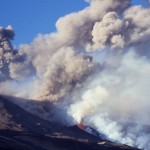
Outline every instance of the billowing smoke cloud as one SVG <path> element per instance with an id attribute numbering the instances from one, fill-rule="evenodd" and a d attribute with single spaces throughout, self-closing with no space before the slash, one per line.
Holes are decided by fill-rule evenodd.
<path id="1" fill-rule="evenodd" d="M 95 128 L 108 139 L 148 150 L 150 146 L 150 133 L 143 129 L 143 125 L 149 125 L 150 113 L 149 109 L 150 105 L 149 97 L 150 65 L 150 55 L 149 50 L 150 44 L 149 40 L 150 36 L 150 8 L 145 8 L 141 6 L 131 6 L 131 0 L 91 0 L 88 7 L 81 11 L 67 15 L 61 18 L 56 22 L 57 32 L 36 37 L 32 43 L 20 45 L 19 50 L 15 50 L 11 45 L 10 41 L 14 36 L 14 32 L 10 25 L 7 29 L 0 27 L 0 49 L 1 53 L 0 74 L 1 80 L 0 87 L 1 93 L 31 99 L 50 102 L 63 109 L 74 120 L 68 120 L 72 123 L 78 123 L 82 122 Z M 49 112 L 44 112 L 43 106 L 33 106 L 25 105 L 27 109 L 38 114 L 39 109 L 43 111 L 43 116 Z"/>
<path id="2" fill-rule="evenodd" d="M 86 48 L 94 50 L 99 49 L 97 50 L 107 47 L 105 46 L 109 46 L 113 49 L 122 49 L 128 46 L 133 46 L 137 48 L 137 46 L 140 41 L 141 45 L 144 40 L 144 44 L 145 42 L 149 42 L 148 40 L 149 34 L 150 36 L 149 27 L 149 22 L 150 18 L 148 14 L 150 13 L 150 9 L 148 8 L 146 9 L 141 6 L 135 6 L 131 7 L 124 12 L 122 16 L 120 16 L 115 12 L 109 12 L 106 14 L 105 14 L 103 18 L 100 22 L 96 22 L 93 28 L 92 33 L 92 44 Z M 141 22 L 141 18 L 143 18 L 142 20 Z"/>
<path id="3" fill-rule="evenodd" d="M 9 26 L 5 29 L 2 27 L 0 27 L 0 73 L 1 81 L 5 79 L 9 78 L 9 73 L 8 75 L 9 70 L 8 67 L 9 69 L 9 64 L 13 59 L 14 53 L 13 55 L 14 51 L 10 43 L 10 40 L 13 39 L 14 35 L 14 34 L 13 30 L 11 26 Z"/>
<path id="4" fill-rule="evenodd" d="M 149 106 L 150 102 L 149 101 L 149 97 L 150 95 L 148 91 L 150 77 L 149 76 L 150 65 L 148 60 L 144 58 L 140 58 L 134 52 L 130 51 L 124 56 L 120 63 L 114 66 L 114 65 L 109 64 L 109 66 L 98 74 L 93 77 L 92 81 L 89 81 L 84 89 L 81 94 L 70 107 L 68 113 L 75 118 L 78 123 L 82 122 L 86 124 L 88 123 L 96 128 L 101 133 L 102 133 L 112 140 L 133 146 L 141 148 L 148 148 L 149 140 L 141 147 L 139 141 L 135 140 L 141 138 L 141 135 L 138 135 L 142 129 L 142 125 L 149 125 L 149 112 L 150 114 Z M 139 124 L 139 128 L 135 129 L 128 127 L 127 131 L 123 129 L 127 125 L 126 122 L 131 123 L 135 123 Z M 144 136 L 149 137 L 149 133 L 145 133 Z"/>
<path id="5" fill-rule="evenodd" d="M 14 32 L 12 26 L 9 25 L 6 29 L 2 27 L 0 27 L 0 81 L 2 82 L 6 80 L 17 79 L 21 79 L 22 77 L 27 75 L 29 71 L 29 69 L 27 69 L 29 66 L 24 64 L 25 60 L 26 54 L 22 53 L 22 50 L 18 51 L 12 47 L 10 40 L 11 41 L 14 37 Z M 25 68 L 26 68 L 26 70 L 24 70 Z"/>

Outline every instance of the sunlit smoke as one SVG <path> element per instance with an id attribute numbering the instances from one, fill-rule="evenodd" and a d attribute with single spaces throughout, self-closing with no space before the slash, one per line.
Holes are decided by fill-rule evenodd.
<path id="1" fill-rule="evenodd" d="M 150 133 L 145 131 L 143 125 L 149 125 L 150 103 L 149 97 L 150 97 L 149 87 L 150 75 L 150 54 L 149 50 L 150 44 L 150 7 L 134 6 L 131 5 L 131 0 L 88 0 L 89 6 L 81 11 L 69 14 L 59 19 L 56 23 L 57 32 L 44 35 L 40 35 L 34 39 L 32 43 L 28 44 L 23 44 L 19 46 L 19 50 L 15 50 L 11 44 L 11 41 L 14 37 L 14 30 L 10 25 L 6 28 L 0 27 L 0 89 L 2 94 L 48 102 L 54 104 L 59 108 L 63 109 L 64 114 L 57 112 L 56 116 L 62 116 L 72 123 L 83 123 L 92 126 L 101 134 L 111 140 L 144 149 L 149 150 L 150 137 Z M 46 106 L 31 105 L 24 105 L 25 108 L 38 114 L 38 110 Z M 41 116 L 48 113 L 43 110 Z M 47 103 L 44 104 L 48 107 Z"/>

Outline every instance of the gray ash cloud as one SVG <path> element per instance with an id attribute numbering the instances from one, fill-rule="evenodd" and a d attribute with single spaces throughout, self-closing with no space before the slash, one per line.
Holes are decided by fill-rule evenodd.
<path id="1" fill-rule="evenodd" d="M 14 38 L 14 31 L 10 26 L 7 28 L 0 27 L 0 54 L 1 58 L 0 67 L 0 87 L 1 93 L 10 95 L 19 96 L 28 99 L 33 99 L 41 101 L 47 101 L 54 104 L 58 107 L 61 107 L 73 119 L 68 121 L 74 123 L 78 123 L 82 122 L 88 125 L 91 125 L 104 134 L 109 139 L 127 144 L 147 150 L 149 149 L 149 133 L 144 133 L 138 128 L 134 129 L 129 127 L 126 133 L 122 130 L 126 124 L 120 124 L 119 122 L 133 121 L 139 124 L 149 124 L 149 109 L 150 103 L 149 99 L 150 63 L 150 55 L 149 50 L 150 44 L 149 40 L 150 36 L 150 7 L 146 8 L 141 6 L 132 6 L 130 0 L 90 0 L 88 7 L 78 12 L 72 13 L 58 19 L 56 23 L 57 32 L 37 36 L 32 43 L 20 45 L 17 51 L 13 48 L 10 41 Z M 32 106 L 29 111 L 36 111 L 40 108 Z M 62 117 L 67 117 L 67 115 L 62 115 Z M 44 117 L 44 110 L 42 112 Z"/>

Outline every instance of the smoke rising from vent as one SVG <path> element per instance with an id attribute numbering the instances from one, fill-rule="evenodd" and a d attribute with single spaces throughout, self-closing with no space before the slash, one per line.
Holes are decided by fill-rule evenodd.
<path id="1" fill-rule="evenodd" d="M 143 125 L 150 125 L 149 109 L 150 105 L 149 97 L 150 65 L 150 55 L 149 50 L 150 44 L 149 40 L 150 36 L 150 8 L 145 8 L 141 6 L 132 6 L 130 0 L 90 0 L 87 8 L 78 12 L 72 13 L 60 18 L 56 23 L 57 32 L 44 35 L 40 35 L 34 39 L 32 43 L 20 45 L 19 50 L 15 50 L 10 42 L 14 37 L 14 31 L 10 25 L 6 28 L 0 27 L 0 90 L 2 94 L 12 95 L 28 99 L 32 99 L 42 101 L 48 101 L 58 107 L 63 107 L 63 110 L 67 112 L 66 118 L 68 117 L 69 122 L 76 123 L 82 122 L 95 128 L 109 139 L 147 150 L 149 150 L 150 134 L 143 129 Z M 39 107 L 35 105 L 34 110 L 28 109 L 35 111 Z M 70 120 L 69 115 L 74 120 Z M 133 123 L 135 127 L 133 129 Z"/>

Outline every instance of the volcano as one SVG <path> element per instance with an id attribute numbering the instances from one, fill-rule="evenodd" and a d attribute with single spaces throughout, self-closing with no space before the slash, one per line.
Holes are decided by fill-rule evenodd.
<path id="1" fill-rule="evenodd" d="M 34 150 L 60 150 L 58 149 L 65 150 L 84 150 L 82 149 L 91 150 L 99 150 L 97 149 L 104 150 L 136 150 L 135 148 L 129 147 L 129 146 L 105 140 L 95 135 L 89 133 L 82 129 L 77 126 L 73 126 L 67 127 L 55 122 L 50 122 L 30 113 L 7 99 L 1 96 L 0 97 L 0 149 L 3 150 L 9 150 L 7 149 L 16 150 L 25 150 L 29 149 Z"/>

